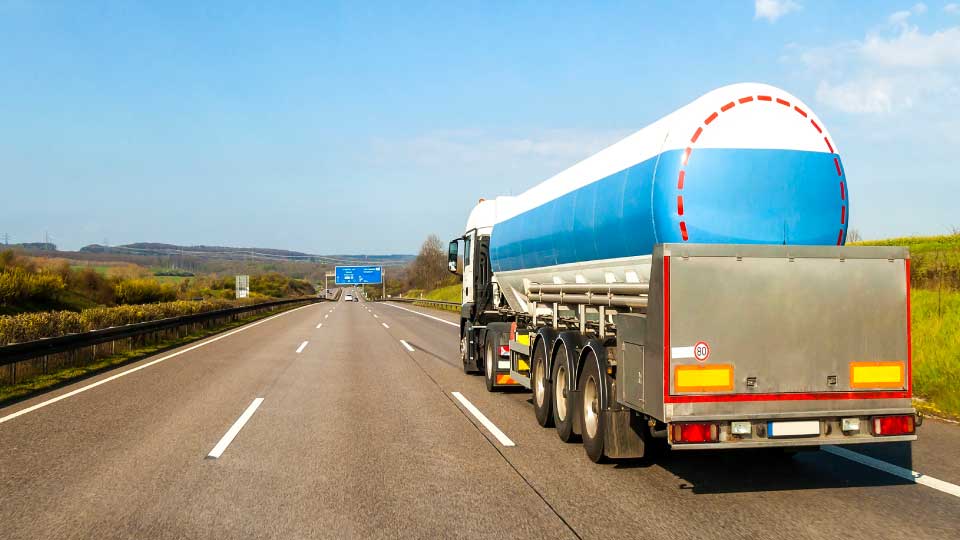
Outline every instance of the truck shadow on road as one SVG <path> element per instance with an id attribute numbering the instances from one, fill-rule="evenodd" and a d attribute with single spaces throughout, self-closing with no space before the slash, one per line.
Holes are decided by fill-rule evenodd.
<path id="1" fill-rule="evenodd" d="M 656 460 L 626 460 L 613 464 L 618 469 L 660 467 L 675 475 L 680 481 L 678 489 L 691 491 L 696 494 L 707 494 L 866 487 L 914 484 L 907 480 L 821 450 L 800 452 L 792 456 L 775 450 L 756 450 L 751 449 L 712 452 L 690 451 L 674 451 Z M 865 445 L 857 451 L 898 466 L 912 470 L 912 453 L 909 443 L 889 443 L 877 445 Z"/>

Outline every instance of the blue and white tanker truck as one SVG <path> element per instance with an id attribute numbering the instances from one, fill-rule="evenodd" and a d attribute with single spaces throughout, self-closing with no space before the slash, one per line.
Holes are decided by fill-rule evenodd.
<path id="1" fill-rule="evenodd" d="M 915 440 L 916 413 L 911 404 L 910 285 L 909 254 L 905 248 L 844 246 L 851 212 L 849 187 L 836 142 L 815 112 L 795 96 L 766 84 L 744 83 L 719 88 L 521 194 L 481 201 L 470 214 L 464 235 L 450 243 L 449 270 L 456 272 L 463 256 L 461 347 L 464 371 L 484 373 L 489 391 L 520 385 L 532 389 L 535 417 L 542 427 L 554 426 L 563 442 L 581 439 L 590 459 L 648 456 L 660 450 L 783 447 L 794 450 L 821 445 Z"/>

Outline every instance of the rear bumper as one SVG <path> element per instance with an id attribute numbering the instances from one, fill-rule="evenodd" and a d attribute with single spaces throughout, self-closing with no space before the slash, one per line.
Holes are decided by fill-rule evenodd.
<path id="1" fill-rule="evenodd" d="M 671 449 L 676 450 L 702 450 L 764 448 L 777 448 L 802 447 L 828 445 L 848 445 L 874 443 L 905 442 L 918 440 L 916 434 L 912 435 L 860 438 L 837 439 L 833 438 L 772 439 L 760 441 L 741 441 L 734 443 L 729 442 L 672 444 Z"/>
<path id="2" fill-rule="evenodd" d="M 833 411 L 829 414 L 819 413 L 770 413 L 759 415 L 731 415 L 676 417 L 668 424 L 667 435 L 672 448 L 676 450 L 795 447 L 913 441 L 917 439 L 916 429 L 922 422 L 913 408 L 886 408 L 865 410 Z M 717 425 L 717 442 L 686 443 L 674 441 L 674 426 L 691 422 Z M 913 433 L 898 435 L 875 435 L 872 428 L 875 417 L 907 415 L 914 417 Z M 776 431 L 784 425 L 814 424 L 811 432 L 800 435 L 777 436 Z M 734 433 L 734 422 L 741 427 L 749 425 L 749 433 Z M 858 425 L 854 430 L 848 425 L 855 419 Z"/>

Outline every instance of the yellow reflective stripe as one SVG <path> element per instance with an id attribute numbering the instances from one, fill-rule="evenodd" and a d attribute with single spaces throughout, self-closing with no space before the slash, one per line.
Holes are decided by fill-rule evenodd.
<path id="1" fill-rule="evenodd" d="M 685 365 L 675 367 L 674 378 L 676 392 L 710 392 L 733 391 L 733 366 L 728 364 L 717 364 L 715 365 Z"/>
<path id="2" fill-rule="evenodd" d="M 528 346 L 529 346 L 530 342 L 530 334 L 518 334 L 516 337 L 516 341 L 521 344 Z"/>
<path id="3" fill-rule="evenodd" d="M 852 388 L 902 388 L 904 383 L 904 362 L 851 362 L 850 367 L 850 383 Z"/>

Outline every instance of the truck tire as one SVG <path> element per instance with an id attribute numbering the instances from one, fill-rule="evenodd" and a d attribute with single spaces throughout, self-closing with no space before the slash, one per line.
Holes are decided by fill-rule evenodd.
<path id="1" fill-rule="evenodd" d="M 569 365 L 566 347 L 562 343 L 558 348 L 553 361 L 553 413 L 554 424 L 561 440 L 565 442 L 575 442 L 577 436 L 574 432 L 572 420 L 574 409 L 577 405 L 570 390 L 569 379 Z"/>
<path id="2" fill-rule="evenodd" d="M 484 360 L 484 371 L 486 386 L 488 392 L 495 392 L 498 388 L 496 384 L 496 368 L 499 357 L 499 348 L 500 334 L 497 332 L 487 332 Z"/>
<path id="3" fill-rule="evenodd" d="M 469 366 L 469 351 L 470 341 L 469 337 L 472 332 L 472 324 L 468 322 L 465 324 L 463 332 L 461 336 L 460 351 L 461 349 L 461 357 L 464 374 L 473 374 L 477 372 L 473 367 Z"/>
<path id="4" fill-rule="evenodd" d="M 583 370 L 580 375 L 578 387 L 582 396 L 581 403 L 581 431 L 583 444 L 588 457 L 595 463 L 600 463 L 605 460 L 604 449 L 605 434 L 604 415 L 605 404 L 602 400 L 602 386 L 603 382 L 596 359 L 591 352 L 584 364 Z"/>
<path id="5" fill-rule="evenodd" d="M 546 376 L 546 353 L 544 340 L 537 340 L 532 356 L 531 371 L 531 385 L 533 392 L 533 402 L 537 422 L 543 427 L 552 427 L 553 423 L 552 406 L 553 401 L 552 394 L 552 387 Z"/>

